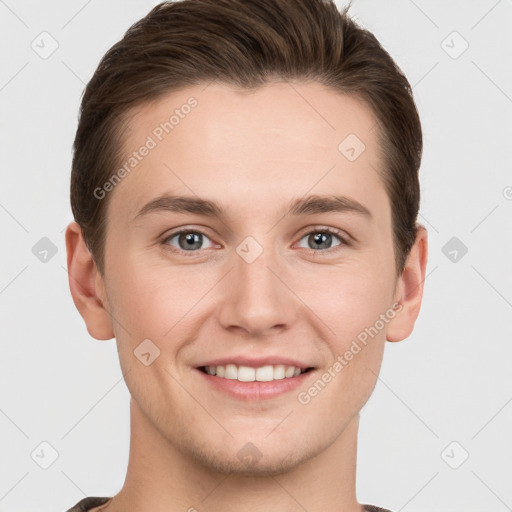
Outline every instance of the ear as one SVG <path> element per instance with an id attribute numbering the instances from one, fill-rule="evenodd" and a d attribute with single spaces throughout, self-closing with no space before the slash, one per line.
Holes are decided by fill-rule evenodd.
<path id="1" fill-rule="evenodd" d="M 106 298 L 105 288 L 103 279 L 84 241 L 81 228 L 75 221 L 68 225 L 65 235 L 67 255 L 68 277 L 71 294 L 76 307 L 84 320 L 89 334 L 97 340 L 106 340 L 114 338 L 114 332 Z"/>
<path id="2" fill-rule="evenodd" d="M 424 226 L 417 224 L 417 233 L 415 242 L 406 259 L 404 270 L 398 280 L 395 292 L 394 303 L 399 303 L 401 307 L 397 308 L 397 312 L 395 316 L 387 325 L 386 336 L 387 340 L 393 342 L 402 340 L 408 337 L 413 331 L 414 325 L 419 313 L 423 295 L 423 287 L 426 273 L 426 269 L 428 254 L 428 239 L 427 232 Z"/>

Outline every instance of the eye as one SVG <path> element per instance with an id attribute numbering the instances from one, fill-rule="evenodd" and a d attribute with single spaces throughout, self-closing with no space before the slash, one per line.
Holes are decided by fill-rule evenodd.
<path id="1" fill-rule="evenodd" d="M 311 245 L 304 248 L 313 249 L 325 250 L 342 245 L 349 245 L 347 240 L 336 230 L 329 228 L 321 228 L 311 231 L 301 238 L 301 241 L 307 238 L 306 243 Z M 333 245 L 333 238 L 338 239 L 340 243 Z"/>
<path id="2" fill-rule="evenodd" d="M 200 231 L 185 229 L 172 234 L 165 238 L 161 243 L 174 251 L 181 252 L 195 253 L 203 249 L 210 248 L 214 246 L 209 237 Z M 345 236 L 340 231 L 330 228 L 317 228 L 307 233 L 300 239 L 299 246 L 318 252 L 322 252 L 340 246 L 351 245 Z M 307 247 L 300 245 L 301 240 L 306 240 Z M 334 239 L 338 239 L 338 243 L 333 244 Z M 205 241 L 208 241 L 205 247 Z"/>
<path id="3" fill-rule="evenodd" d="M 169 245 L 183 251 L 196 252 L 196 250 L 214 246 L 213 245 L 207 236 L 201 232 L 190 230 L 182 230 L 171 235 L 161 242 L 165 245 Z M 203 244 L 205 239 L 209 241 L 210 245 L 204 248 Z M 176 238 L 177 245 L 172 241 Z"/>

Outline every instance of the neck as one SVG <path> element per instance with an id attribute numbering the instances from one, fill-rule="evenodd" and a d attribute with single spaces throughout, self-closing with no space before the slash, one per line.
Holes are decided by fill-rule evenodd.
<path id="1" fill-rule="evenodd" d="M 317 512 L 324 511 L 363 512 L 363 508 L 357 501 L 355 493 L 356 481 L 357 436 L 359 416 L 354 417 L 334 443 L 321 453 L 288 472 L 269 476 L 257 476 L 228 473 L 221 474 L 185 454 L 160 434 L 132 399 L 130 403 L 131 425 L 131 436 L 129 462 L 125 482 L 120 492 L 109 501 L 105 512 L 132 512 L 144 510 L 155 512 L 169 512 L 178 511 L 197 512 L 205 509 L 211 512 L 266 512 L 270 510 L 278 512 Z"/>

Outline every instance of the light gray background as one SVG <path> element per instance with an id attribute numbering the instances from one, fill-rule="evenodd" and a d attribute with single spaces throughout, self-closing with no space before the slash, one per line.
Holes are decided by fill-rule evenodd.
<path id="1" fill-rule="evenodd" d="M 421 171 L 422 198 L 420 219 L 429 230 L 430 253 L 423 306 L 413 335 L 403 343 L 387 343 L 382 369 L 374 394 L 362 411 L 358 455 L 358 500 L 406 512 L 512 510 L 512 348 L 511 344 L 512 262 L 512 68 L 512 1 L 355 0 L 351 14 L 374 33 L 406 73 L 413 87 L 424 130 L 424 155 Z M 71 298 L 67 282 L 64 229 L 72 219 L 68 196 L 71 153 L 81 93 L 103 55 L 133 22 L 145 15 L 158 1 L 51 0 L 45 2 L 0 0 L 0 124 L 2 186 L 0 191 L 1 255 L 0 293 L 2 338 L 0 344 L 0 512 L 62 512 L 86 495 L 111 496 L 122 487 L 127 466 L 129 433 L 128 394 L 119 367 L 115 341 L 97 341 L 89 336 Z M 59 48 L 45 60 L 32 49 L 45 30 L 58 42 Z M 49 237 L 58 251 L 44 263 L 31 250 L 42 237 Z M 453 263 L 441 250 L 455 236 L 469 249 Z M 36 456 L 45 440 L 58 452 L 58 459 L 46 470 L 39 466 L 52 455 L 43 444 L 44 458 Z M 449 466 L 459 465 L 467 450 L 469 457 L 457 470 Z M 470 47 L 456 58 L 464 44 L 457 31 Z"/>

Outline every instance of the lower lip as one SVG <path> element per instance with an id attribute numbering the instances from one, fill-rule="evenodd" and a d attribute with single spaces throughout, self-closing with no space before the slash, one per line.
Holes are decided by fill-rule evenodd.
<path id="1" fill-rule="evenodd" d="M 314 370 L 310 370 L 298 376 L 265 382 L 256 381 L 250 382 L 244 382 L 234 379 L 228 379 L 211 375 L 197 369 L 197 370 L 208 383 L 215 388 L 222 391 L 235 398 L 240 400 L 253 401 L 259 401 L 276 397 L 280 395 L 294 390 L 304 383 L 304 381 L 310 377 Z"/>

